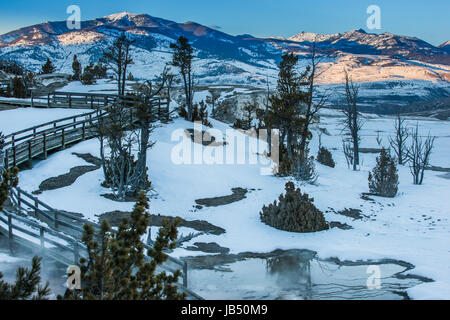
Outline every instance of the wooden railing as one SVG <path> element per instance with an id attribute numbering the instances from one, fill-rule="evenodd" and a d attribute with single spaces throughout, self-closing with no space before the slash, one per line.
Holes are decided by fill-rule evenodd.
<path id="1" fill-rule="evenodd" d="M 13 167 L 28 161 L 31 164 L 32 159 L 40 155 L 45 159 L 49 151 L 59 148 L 64 149 L 68 144 L 94 137 L 95 133 L 93 129 L 97 121 L 109 113 L 105 108 L 100 110 L 60 119 L 22 130 L 13 133 L 5 136 L 4 150 L 5 168 Z"/>
<path id="2" fill-rule="evenodd" d="M 60 148 L 63 149 L 69 144 L 91 138 L 96 135 L 95 127 L 99 120 L 106 117 L 109 113 L 109 105 L 93 111 L 56 120 L 25 129 L 6 135 L 4 141 L 4 161 L 7 168 L 16 166 L 27 161 L 31 166 L 32 159 L 42 155 L 45 160 L 49 151 Z M 169 121 L 170 116 L 167 106 L 167 99 L 161 98 L 157 98 L 148 102 L 152 106 L 155 120 Z M 125 111 L 129 113 L 129 122 L 132 123 L 137 120 L 135 108 L 125 108 Z M 129 100 L 127 103 L 131 105 L 136 102 Z"/>
<path id="3" fill-rule="evenodd" d="M 12 247 L 12 242 L 15 241 L 38 252 L 43 256 L 48 256 L 65 265 L 77 265 L 81 256 L 86 256 L 86 247 L 76 239 L 68 236 L 25 218 L 4 210 L 0 216 L 0 232 L 8 237 L 10 247 Z"/>
<path id="4" fill-rule="evenodd" d="M 134 104 L 134 98 L 132 94 L 127 94 L 119 97 L 117 94 L 99 93 L 82 93 L 59 91 L 52 91 L 52 92 L 36 89 L 32 89 L 30 94 L 32 99 L 1 99 L 0 103 L 2 104 L 29 107 L 54 108 L 65 108 L 88 109 L 94 109 L 103 108 L 118 102 L 128 105 Z M 162 109 L 166 108 L 167 104 L 165 97 L 158 97 L 153 99 L 153 103 Z"/>
<path id="5" fill-rule="evenodd" d="M 54 92 L 48 92 L 40 90 L 31 90 L 31 107 L 39 106 L 54 107 L 83 108 L 88 108 L 92 109 L 96 108 L 105 107 L 109 105 L 118 101 L 119 97 L 114 94 L 90 93 L 80 93 L 56 91 Z M 47 103 L 42 103 L 42 101 L 36 103 L 34 99 L 38 98 L 41 100 L 45 99 Z"/>
<path id="6" fill-rule="evenodd" d="M 39 238 L 42 244 L 46 242 L 54 244 L 54 240 L 45 238 L 44 235 L 47 234 L 58 237 L 60 235 L 59 239 L 72 243 L 72 246 L 63 246 L 60 244 L 55 245 L 70 253 L 78 264 L 79 256 L 86 256 L 86 247 L 80 242 L 83 232 L 82 226 L 87 223 L 94 227 L 98 232 L 100 225 L 76 215 L 55 209 L 44 203 L 36 197 L 17 187 L 11 190 L 10 198 L 13 203 L 20 211 L 32 216 L 34 218 L 46 223 L 51 228 L 46 228 L 25 218 L 20 218 L 16 216 L 7 219 L 15 219 L 34 227 L 40 229 Z M 168 260 L 161 266 L 163 270 L 173 273 L 180 269 L 182 282 L 180 289 L 192 297 L 198 299 L 203 299 L 200 296 L 188 289 L 188 267 L 186 262 L 175 258 L 168 255 Z M 8 237 L 10 237 L 10 230 L 16 229 L 23 232 L 23 228 L 19 229 L 20 227 L 12 225 L 8 232 Z M 30 233 L 29 231 L 24 233 L 28 235 L 37 237 L 37 233 Z M 146 243 L 143 248 L 149 249 L 152 244 Z M 56 256 L 57 252 L 50 251 L 52 258 Z M 10 224 L 3 217 L 0 221 Z M 64 261 L 60 256 L 60 262 L 68 261 L 67 256 Z M 71 236 L 71 237 L 61 234 L 62 232 Z M 146 257 L 148 261 L 151 257 Z"/>

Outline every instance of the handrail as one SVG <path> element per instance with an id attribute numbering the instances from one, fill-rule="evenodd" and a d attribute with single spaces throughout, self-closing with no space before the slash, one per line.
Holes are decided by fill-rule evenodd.
<path id="1" fill-rule="evenodd" d="M 10 137 L 16 135 L 29 131 L 37 129 L 41 127 L 44 127 L 56 123 L 65 121 L 80 117 L 87 116 L 94 114 L 98 112 L 97 110 L 89 112 L 88 112 L 72 116 L 70 116 L 51 121 L 41 124 L 31 127 L 20 130 L 9 134 L 4 137 L 5 139 Z"/>
<path id="2" fill-rule="evenodd" d="M 80 255 L 80 249 L 86 250 L 86 247 L 75 239 L 71 237 L 64 235 L 42 225 L 28 219 L 16 215 L 3 209 L 2 213 L 7 219 L 0 216 L 0 222 L 2 222 L 6 225 L 7 229 L 0 224 L 0 232 L 4 233 L 9 238 L 10 242 L 14 237 L 18 237 L 26 242 L 33 247 L 39 246 L 29 239 L 21 237 L 13 232 L 15 230 L 27 235 L 38 242 L 41 250 L 48 249 L 45 245 L 47 243 L 54 247 L 58 247 L 64 250 L 64 252 L 74 256 L 72 261 L 60 254 L 53 252 L 52 255 L 59 255 L 60 262 L 66 263 L 70 263 L 69 261 L 76 263 L 78 262 Z M 14 220 L 19 222 L 31 228 L 26 229 L 22 226 L 13 223 Z M 72 247 L 59 242 L 55 239 L 63 240 L 66 244 L 72 244 Z M 54 239 L 50 238 L 45 235 L 51 235 Z M 34 229 L 38 232 L 33 232 Z"/>
<path id="3" fill-rule="evenodd" d="M 15 143 L 19 141 L 25 140 L 31 137 L 35 138 L 36 136 L 41 135 L 45 133 L 51 133 L 56 132 L 64 128 L 69 128 L 80 124 L 87 123 L 100 118 L 108 113 L 107 111 L 110 106 L 106 106 L 90 112 L 89 112 L 67 117 L 48 122 L 38 125 L 17 131 L 9 134 L 4 137 L 5 140 L 10 140 L 4 142 L 4 146 L 9 146 L 7 145 L 15 146 Z M 154 98 L 148 102 L 153 103 L 157 101 L 159 106 L 161 103 L 161 98 Z M 27 135 L 16 138 L 16 136 L 27 132 L 31 132 Z M 72 119 L 72 122 L 63 124 L 58 126 L 57 124 L 62 122 L 66 122 Z M 38 131 L 39 128 L 47 127 L 53 125 L 53 127 Z M 89 120 L 85 120 L 77 121 L 78 118 L 84 118 L 89 117 Z M 135 100 L 130 99 L 129 102 L 133 102 Z"/>
<path id="4" fill-rule="evenodd" d="M 94 222 L 87 220 L 75 215 L 68 213 L 60 211 L 51 207 L 32 195 L 18 187 L 12 188 L 11 197 L 15 204 L 16 203 L 20 210 L 22 206 L 21 204 L 25 200 L 21 197 L 24 196 L 32 202 L 27 204 L 35 213 L 39 212 L 38 204 L 52 212 L 57 213 L 53 216 L 45 216 L 46 219 L 50 220 L 50 222 L 53 226 L 64 225 L 68 228 L 78 232 L 82 233 L 83 229 L 77 226 L 58 220 L 58 216 L 63 216 L 73 221 L 76 221 L 83 224 L 88 223 L 98 230 L 100 229 L 100 225 Z M 183 268 L 182 272 L 183 282 L 186 288 L 187 286 L 187 263 L 171 256 L 167 255 L 169 261 L 178 265 Z M 151 248 L 151 246 L 145 243 L 144 246 L 147 249 Z M 111 231 L 114 233 L 117 231 L 113 230 Z"/>
<path id="5" fill-rule="evenodd" d="M 12 147 L 5 149 L 6 153 L 5 161 L 8 168 L 9 164 L 8 150 L 13 149 L 14 153 L 14 163 L 16 158 L 16 149 L 28 143 L 29 156 L 30 160 L 32 156 L 32 143 L 43 138 L 44 148 L 46 154 L 46 135 L 56 134 L 62 130 L 62 137 L 64 142 L 64 130 L 72 127 L 77 131 L 77 125 L 83 124 L 83 138 L 84 140 L 85 129 L 91 128 L 85 126 L 85 123 L 91 123 L 104 117 L 108 112 L 108 107 L 103 107 L 91 112 L 81 114 L 49 122 L 13 133 L 6 136 L 6 138 L 12 138 L 10 142 L 5 143 L 6 146 L 12 144 Z M 56 231 L 60 225 L 82 234 L 83 229 L 77 226 L 57 218 L 63 217 L 82 223 L 89 223 L 96 228 L 101 228 L 98 224 L 68 213 L 54 209 L 35 197 L 23 190 L 17 187 L 12 189 L 11 196 L 11 200 L 20 210 L 23 202 L 35 212 L 36 218 L 40 215 L 48 219 Z M 166 254 L 169 261 L 182 267 L 181 275 L 182 275 L 183 284 L 179 286 L 186 292 L 198 299 L 203 299 L 187 288 L 187 263 Z M 46 232 L 49 233 L 54 232 L 62 238 L 60 233 L 35 223 L 34 228 L 39 226 L 41 235 Z M 149 101 L 152 103 L 158 100 L 158 109 L 156 109 L 158 116 L 163 109 L 161 107 L 161 98 L 156 98 Z M 74 247 L 78 251 L 74 252 L 75 258 L 80 256 L 78 250 L 84 246 L 75 240 Z M 32 131 L 32 134 L 14 139 L 15 135 L 21 134 Z M 38 131 L 37 129 L 53 124 L 53 128 Z M 67 120 L 75 120 L 72 122 L 57 126 L 56 124 Z M 89 117 L 89 120 L 76 121 L 78 117 Z M 39 209 L 39 205 L 49 211 L 50 215 Z M 162 265 L 163 269 L 173 272 L 172 268 Z M 145 249 L 150 249 L 150 245 L 144 244 Z M 133 119 L 133 109 L 130 107 L 131 115 Z M 25 140 L 27 140 L 16 145 L 15 142 Z M 21 220 L 31 224 L 33 223 L 25 219 Z M 167 118 L 171 114 L 167 108 Z M 9 232 L 10 235 L 13 227 L 11 224 Z M 45 242 L 45 238 L 41 238 L 41 243 Z M 47 242 L 52 242 L 53 240 L 47 238 Z M 0 221 L 4 220 L 0 216 Z M 92 117 L 93 113 L 97 116 Z"/>
<path id="6" fill-rule="evenodd" d="M 105 109 L 101 109 L 99 115 L 98 111 L 91 112 L 64 118 L 60 119 L 40 125 L 21 130 L 10 134 L 5 136 L 5 139 L 11 138 L 11 140 L 4 143 L 4 146 L 12 145 L 12 147 L 17 146 L 16 142 L 20 141 L 25 140 L 31 137 L 35 138 L 40 135 L 57 132 L 63 129 L 73 127 L 84 123 L 88 123 L 94 120 L 96 120 L 106 115 L 108 112 L 101 113 Z M 37 131 L 38 128 L 49 126 L 50 124 L 54 127 L 45 129 L 41 131 Z M 16 134 L 17 135 L 25 133 L 26 132 L 32 132 L 28 135 L 15 138 Z M 69 120 L 75 120 L 72 122 L 57 126 L 57 123 L 62 122 L 68 121 Z M 76 121 L 76 119 L 83 117 L 89 117 L 89 120 Z M 97 116 L 93 117 L 91 116 L 97 113 Z"/>

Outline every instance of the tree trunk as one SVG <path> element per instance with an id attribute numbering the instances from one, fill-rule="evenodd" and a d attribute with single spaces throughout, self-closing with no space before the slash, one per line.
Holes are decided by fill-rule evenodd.
<path id="1" fill-rule="evenodd" d="M 287 129 L 286 140 L 286 146 L 289 159 L 293 160 L 292 157 L 292 132 L 291 128 L 289 128 Z"/>

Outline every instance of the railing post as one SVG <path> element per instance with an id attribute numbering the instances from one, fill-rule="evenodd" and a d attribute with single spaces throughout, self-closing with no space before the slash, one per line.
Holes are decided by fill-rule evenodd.
<path id="1" fill-rule="evenodd" d="M 9 247 L 11 254 L 13 251 L 13 237 L 12 220 L 12 216 L 10 215 L 8 215 L 8 231 Z"/>
<path id="2" fill-rule="evenodd" d="M 77 241 L 75 239 L 74 244 L 74 264 L 77 265 L 78 265 L 79 261 L 79 246 Z"/>
<path id="3" fill-rule="evenodd" d="M 54 214 L 54 228 L 57 229 L 58 229 L 58 213 L 55 209 Z"/>
<path id="4" fill-rule="evenodd" d="M 47 103 L 47 107 L 50 107 L 50 93 L 48 93 L 48 95 L 47 99 L 48 99 Z"/>
<path id="5" fill-rule="evenodd" d="M 82 140 L 85 140 L 86 138 L 86 128 L 85 121 L 83 121 L 82 128 Z"/>
<path id="6" fill-rule="evenodd" d="M 62 147 L 60 148 L 65 149 L 65 130 L 63 127 L 62 132 Z"/>
<path id="7" fill-rule="evenodd" d="M 92 95 L 91 96 L 91 109 L 93 109 L 93 107 L 94 99 Z"/>
<path id="8" fill-rule="evenodd" d="M 21 210 L 21 193 L 20 189 L 17 189 L 17 201 L 19 210 Z"/>
<path id="9" fill-rule="evenodd" d="M 73 118 L 74 126 L 73 126 L 75 130 L 76 128 L 76 117 Z"/>
<path id="10" fill-rule="evenodd" d="M 31 90 L 31 106 L 33 109 L 34 105 L 34 99 L 33 90 Z"/>
<path id="11" fill-rule="evenodd" d="M 43 138 L 43 154 L 44 159 L 47 159 L 47 138 L 46 133 L 44 133 Z"/>
<path id="12" fill-rule="evenodd" d="M 32 141 L 28 141 L 28 153 L 29 167 L 32 168 Z"/>
<path id="13" fill-rule="evenodd" d="M 8 169 L 9 167 L 9 149 L 6 149 L 5 152 L 5 157 L 4 161 L 5 163 L 5 168 Z"/>
<path id="14" fill-rule="evenodd" d="M 35 217 L 38 218 L 38 206 L 39 204 L 37 198 L 34 198 L 34 205 Z"/>
<path id="15" fill-rule="evenodd" d="M 16 167 L 17 163 L 16 162 L 16 146 L 13 146 L 13 167 Z"/>
<path id="16" fill-rule="evenodd" d="M 188 262 L 184 261 L 183 266 L 183 286 L 187 288 L 188 284 L 187 273 L 188 268 L 187 267 L 187 263 Z"/>
<path id="17" fill-rule="evenodd" d="M 72 106 L 72 103 L 71 94 L 68 94 L 69 108 L 73 107 Z"/>

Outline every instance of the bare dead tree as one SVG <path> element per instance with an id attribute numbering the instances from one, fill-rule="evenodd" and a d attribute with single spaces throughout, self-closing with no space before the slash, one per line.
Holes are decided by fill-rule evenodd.
<path id="1" fill-rule="evenodd" d="M 172 75 L 169 74 L 167 68 L 165 68 L 160 76 L 154 82 L 150 81 L 147 81 L 140 85 L 136 91 L 136 102 L 133 108 L 136 110 L 137 120 L 134 126 L 140 132 L 139 139 L 138 160 L 137 158 L 131 189 L 135 192 L 142 190 L 146 190 L 150 187 L 147 176 L 147 150 L 151 148 L 155 143 L 150 141 L 150 135 L 153 130 L 152 124 L 155 120 L 155 105 L 151 102 L 155 97 L 160 95 L 164 90 L 168 79 L 173 79 Z"/>
<path id="2" fill-rule="evenodd" d="M 346 159 L 347 165 L 349 169 L 352 164 L 353 166 L 353 153 L 351 145 L 352 144 L 348 142 L 343 139 L 342 141 L 343 147 L 343 152 Z"/>
<path id="3" fill-rule="evenodd" d="M 423 182 L 425 168 L 429 165 L 430 157 L 432 150 L 434 145 L 435 137 L 431 137 L 429 133 L 425 140 L 419 135 L 418 125 L 414 128 L 410 134 L 411 138 L 411 144 L 406 152 L 406 158 L 409 162 L 410 170 L 413 177 L 413 183 L 420 186 Z"/>
<path id="4" fill-rule="evenodd" d="M 129 65 L 133 63 L 130 53 L 131 45 L 136 41 L 128 39 L 124 32 L 119 36 L 110 47 L 103 51 L 103 56 L 100 61 L 104 63 L 116 74 L 116 78 L 118 87 L 118 95 L 122 97 L 125 93 L 125 89 L 127 74 L 127 69 Z"/>
<path id="5" fill-rule="evenodd" d="M 381 147 L 382 147 L 382 139 L 380 135 L 380 131 L 377 130 L 376 133 L 377 133 L 376 140 L 378 146 Z"/>
<path id="6" fill-rule="evenodd" d="M 135 163 L 133 153 L 133 145 L 135 144 L 137 137 L 130 122 L 130 115 L 131 109 L 124 107 L 121 103 L 117 102 L 110 106 L 107 115 L 99 119 L 95 126 L 100 143 L 100 154 L 102 162 L 102 166 L 105 178 L 103 185 L 110 188 L 117 199 L 123 200 L 129 192 L 129 188 L 135 167 Z"/>
<path id="7" fill-rule="evenodd" d="M 406 143 L 409 136 L 409 131 L 405 124 L 405 119 L 400 116 L 398 113 L 395 122 L 395 134 L 394 138 L 389 138 L 390 147 L 392 148 L 396 156 L 399 165 L 403 165 L 407 159 L 407 147 Z"/>
<path id="8" fill-rule="evenodd" d="M 307 89 L 304 100 L 305 107 L 304 110 L 303 115 L 305 119 L 303 126 L 302 132 L 306 133 L 309 132 L 309 127 L 317 120 L 319 111 L 326 103 L 330 94 L 327 90 L 320 94 L 318 93 L 316 81 L 318 77 L 326 71 L 326 69 L 319 70 L 319 65 L 324 59 L 325 55 L 319 56 L 316 45 L 316 39 L 312 45 L 309 52 L 310 60 L 307 70 L 309 71 L 307 81 Z M 302 155 L 304 153 L 308 143 L 308 137 L 310 136 L 304 134 L 300 136 L 299 150 Z"/>
<path id="9" fill-rule="evenodd" d="M 264 124 L 266 127 L 267 134 L 268 152 L 268 156 L 270 157 L 272 152 L 272 148 L 271 150 L 272 145 L 271 134 L 271 130 L 270 126 L 267 125 L 266 116 L 267 118 L 269 108 L 270 100 L 270 87 L 268 73 L 266 76 L 266 83 L 267 87 L 265 103 L 265 108 L 263 117 L 264 123 Z"/>
<path id="10" fill-rule="evenodd" d="M 134 196 L 141 190 L 148 190 L 150 186 L 147 173 L 147 152 L 154 144 L 150 139 L 150 135 L 153 130 L 152 124 L 155 120 L 156 106 L 153 99 L 164 90 L 167 79 L 167 69 L 164 70 L 160 77 L 153 82 L 148 81 L 140 85 L 133 95 L 135 103 L 131 106 L 118 102 L 109 108 L 107 115 L 99 120 L 95 126 L 100 143 L 100 151 L 105 179 L 104 185 L 112 189 L 113 193 L 117 199 L 122 200 L 128 195 Z"/>
<path id="11" fill-rule="evenodd" d="M 354 84 L 352 80 L 349 77 L 347 71 L 345 71 L 345 76 L 346 82 L 345 87 L 346 105 L 343 110 L 344 116 L 345 116 L 344 123 L 344 129 L 347 129 L 350 134 L 352 145 L 353 143 L 353 170 L 356 171 L 359 165 L 359 147 L 360 137 L 359 133 L 362 126 L 362 122 L 360 118 L 360 114 L 357 109 L 357 102 L 359 91 L 359 86 Z"/>
<path id="12" fill-rule="evenodd" d="M 167 72 L 167 74 L 166 79 L 167 77 L 166 84 L 166 91 L 168 102 L 168 108 L 170 107 L 171 99 L 171 93 L 174 86 L 174 83 L 176 83 L 175 74 L 174 74 Z"/>

